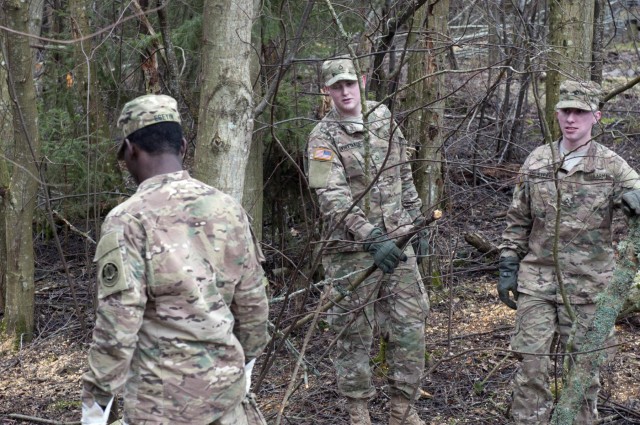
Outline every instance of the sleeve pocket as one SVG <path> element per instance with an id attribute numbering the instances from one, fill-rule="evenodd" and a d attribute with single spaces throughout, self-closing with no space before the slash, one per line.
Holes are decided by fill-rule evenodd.
<path id="1" fill-rule="evenodd" d="M 97 264 L 98 294 L 98 298 L 101 299 L 118 292 L 128 289 L 125 273 L 124 263 L 119 241 L 119 236 L 117 232 L 113 232 L 103 236 L 98 245 L 94 259 Z"/>
<path id="2" fill-rule="evenodd" d="M 309 163 L 309 187 L 313 189 L 314 188 L 323 188 L 327 187 L 328 182 L 332 167 L 332 161 L 324 161 L 310 160 Z"/>

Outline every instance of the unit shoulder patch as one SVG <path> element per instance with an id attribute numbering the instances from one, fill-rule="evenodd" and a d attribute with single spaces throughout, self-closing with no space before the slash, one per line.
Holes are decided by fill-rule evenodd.
<path id="1" fill-rule="evenodd" d="M 128 285 L 124 271 L 124 263 L 122 253 L 120 249 L 119 233 L 113 232 L 104 235 L 99 242 L 94 260 L 98 265 L 97 275 L 98 283 L 98 298 L 101 299 L 109 295 L 128 289 Z"/>

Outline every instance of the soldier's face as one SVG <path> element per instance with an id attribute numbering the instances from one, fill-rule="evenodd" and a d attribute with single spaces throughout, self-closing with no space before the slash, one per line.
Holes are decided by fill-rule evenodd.
<path id="1" fill-rule="evenodd" d="M 593 126 L 597 123 L 601 116 L 601 111 L 592 111 L 573 108 L 561 108 L 556 111 L 557 119 L 565 141 L 574 145 L 586 143 L 591 139 L 591 131 Z"/>
<path id="2" fill-rule="evenodd" d="M 326 88 L 336 108 L 341 115 L 346 116 L 358 116 L 361 112 L 361 98 L 358 81 L 341 80 Z"/>

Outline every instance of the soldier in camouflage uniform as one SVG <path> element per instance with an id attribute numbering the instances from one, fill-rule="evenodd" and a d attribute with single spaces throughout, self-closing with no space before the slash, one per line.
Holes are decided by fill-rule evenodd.
<path id="1" fill-rule="evenodd" d="M 88 359 L 89 370 L 83 377 L 83 424 L 104 424 L 115 394 L 124 389 L 124 422 L 128 424 L 230 425 L 264 423 L 245 414 L 245 410 L 255 413 L 255 402 L 246 396 L 252 362 L 266 345 L 268 304 L 265 292 L 265 278 L 260 263 L 262 255 L 251 230 L 247 215 L 235 199 L 191 177 L 182 168 L 182 158 L 186 150 L 176 100 L 166 95 L 145 95 L 126 104 L 118 121 L 125 137 L 118 154 L 140 187 L 135 194 L 108 214 L 102 227 L 102 235 L 96 251 L 98 304 L 93 340 Z"/>
<path id="2" fill-rule="evenodd" d="M 529 155 L 521 169 L 520 176 L 506 220 L 507 226 L 502 236 L 499 289 L 500 299 L 513 309 L 516 304 L 508 295 L 511 291 L 517 300 L 516 325 L 510 348 L 523 354 L 519 368 L 513 382 L 513 401 L 511 411 L 516 424 L 547 424 L 552 407 L 552 395 L 549 388 L 549 358 L 554 332 L 558 334 L 562 343 L 566 344 L 572 324 L 564 305 L 557 278 L 553 251 L 556 238 L 555 221 L 559 219 L 557 260 L 568 301 L 576 313 L 577 327 L 573 349 L 579 351 L 595 312 L 595 298 L 611 280 L 615 264 L 612 243 L 611 227 L 613 208 L 621 206 L 629 216 L 640 209 L 640 182 L 638 174 L 619 156 L 604 146 L 592 140 L 591 131 L 600 118 L 599 103 L 600 87 L 594 82 L 565 81 L 561 85 L 556 113 L 563 137 L 555 143 L 538 147 Z M 596 400 L 600 386 L 597 374 L 587 392 L 576 423 L 585 424 L 593 423 L 597 417 Z M 612 345 L 613 332 L 606 345 Z"/>
<path id="3" fill-rule="evenodd" d="M 326 243 L 323 254 L 323 264 L 328 277 L 339 278 L 369 267 L 373 259 L 379 269 L 359 286 L 357 290 L 329 312 L 328 319 L 334 330 L 339 334 L 335 361 L 339 390 L 347 399 L 351 425 L 371 424 L 366 401 L 376 393 L 371 381 L 370 352 L 376 321 L 388 342 L 387 353 L 391 399 L 391 424 L 403 423 L 412 425 L 423 424 L 410 402 L 418 392 L 424 365 L 424 326 L 429 307 L 428 299 L 418 271 L 413 247 L 409 245 L 403 253 L 392 239 L 411 230 L 414 222 L 421 218 L 421 203 L 413 183 L 410 165 L 407 161 L 407 144 L 386 106 L 367 101 L 370 113 L 364 123 L 356 73 L 352 61 L 345 57 L 324 62 L 322 69 L 326 88 L 335 106 L 310 134 L 307 149 L 306 166 L 310 187 L 316 190 L 323 220 L 323 238 Z M 418 254 L 425 255 L 427 248 L 427 236 L 422 233 L 415 244 Z M 369 177 L 366 172 L 365 137 L 367 131 L 370 148 Z M 350 284 L 344 279 L 332 289 L 335 297 Z M 378 177 L 366 195 L 364 190 L 378 173 Z"/>

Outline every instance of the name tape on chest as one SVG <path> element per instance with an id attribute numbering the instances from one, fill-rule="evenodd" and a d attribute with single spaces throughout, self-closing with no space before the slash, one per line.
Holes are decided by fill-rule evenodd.
<path id="1" fill-rule="evenodd" d="M 596 171 L 594 172 L 585 174 L 585 180 L 597 181 L 602 180 L 613 180 L 613 176 L 605 171 Z"/>
<path id="2" fill-rule="evenodd" d="M 313 151 L 311 159 L 313 160 L 320 161 L 330 161 L 332 160 L 334 156 L 334 152 L 329 149 L 323 148 L 315 148 Z"/>
<path id="3" fill-rule="evenodd" d="M 349 150 L 363 147 L 363 142 L 361 141 L 356 141 L 354 142 L 348 143 L 339 147 L 339 151 L 342 152 Z"/>

